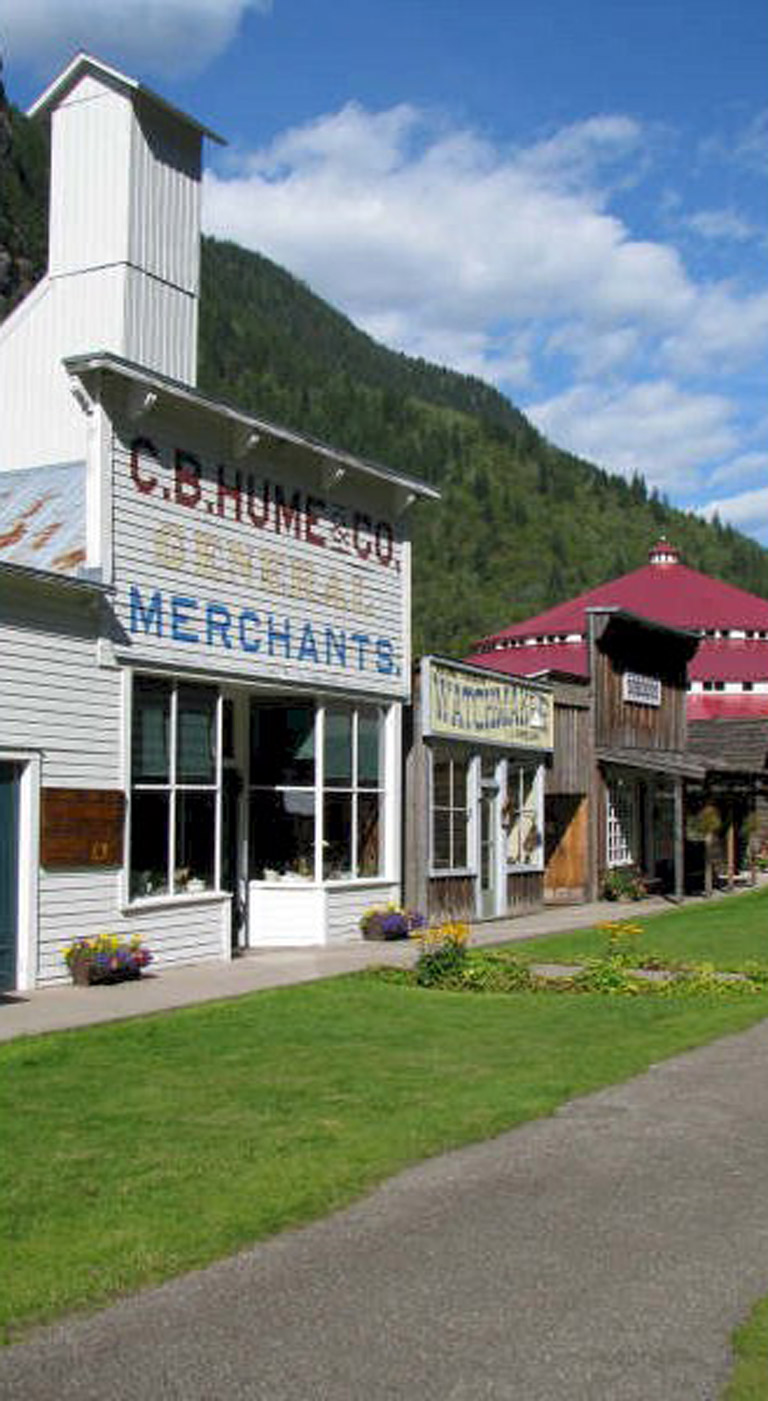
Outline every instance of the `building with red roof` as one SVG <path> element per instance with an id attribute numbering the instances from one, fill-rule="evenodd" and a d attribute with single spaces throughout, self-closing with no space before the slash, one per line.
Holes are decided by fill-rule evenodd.
<path id="1" fill-rule="evenodd" d="M 649 553 L 649 564 L 583 593 L 540 614 L 483 638 L 467 661 L 503 673 L 524 676 L 561 675 L 584 678 L 588 675 L 588 621 L 590 609 L 620 608 L 670 626 L 696 632 L 701 640 L 688 672 L 688 720 L 768 718 L 768 600 L 683 565 L 678 550 L 662 537 Z"/>

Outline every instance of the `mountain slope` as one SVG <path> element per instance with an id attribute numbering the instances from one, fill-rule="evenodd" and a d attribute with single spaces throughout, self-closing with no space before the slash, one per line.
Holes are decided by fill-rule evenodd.
<path id="1" fill-rule="evenodd" d="M 199 381 L 204 391 L 425 479 L 441 487 L 443 500 L 414 508 L 414 648 L 462 654 L 478 637 L 646 562 L 648 548 L 664 530 L 680 549 L 687 564 L 768 597 L 768 553 L 732 529 L 670 508 L 637 477 L 628 483 L 550 445 L 503 395 L 478 380 L 391 351 L 379 345 L 282 268 L 231 243 L 203 241 Z M 0 96 L 0 318 L 23 294 L 43 269 L 47 152 L 43 135 Z"/>

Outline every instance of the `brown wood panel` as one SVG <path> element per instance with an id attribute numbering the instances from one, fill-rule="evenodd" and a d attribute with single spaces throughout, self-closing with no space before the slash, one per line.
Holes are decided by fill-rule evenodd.
<path id="1" fill-rule="evenodd" d="M 557 795 L 547 799 L 546 812 L 546 849 L 545 892 L 552 899 L 572 898 L 585 893 L 588 881 L 588 799 L 569 795 Z"/>
<path id="2" fill-rule="evenodd" d="M 125 797 L 121 791 L 110 790 L 43 788 L 41 795 L 41 865 L 48 868 L 69 868 L 118 866 L 122 864 L 125 811 Z"/>
<path id="3" fill-rule="evenodd" d="M 554 715 L 554 727 L 555 745 L 551 764 L 546 771 L 546 789 L 548 797 L 550 793 L 569 794 L 584 794 L 588 789 L 591 765 L 590 756 L 590 711 L 582 705 L 574 706 L 563 704 L 556 700 Z"/>
<path id="4" fill-rule="evenodd" d="M 541 908 L 543 904 L 544 894 L 544 877 L 542 872 L 535 871 L 522 873 L 509 873 L 507 879 L 507 904 L 509 913 L 515 915 Z"/>
<path id="5" fill-rule="evenodd" d="M 452 919 L 471 920 L 475 918 L 474 887 L 474 878 L 467 876 L 429 878 L 427 889 L 427 915 L 429 920 Z"/>
<path id="6" fill-rule="evenodd" d="M 592 671 L 594 690 L 596 744 L 606 747 L 634 747 L 682 751 L 686 745 L 686 660 L 688 644 L 651 631 L 644 635 L 642 627 L 615 622 L 599 633 L 592 649 Z M 657 707 L 635 704 L 624 700 L 622 694 L 622 676 L 627 670 L 660 679 L 662 687 L 661 705 Z"/>

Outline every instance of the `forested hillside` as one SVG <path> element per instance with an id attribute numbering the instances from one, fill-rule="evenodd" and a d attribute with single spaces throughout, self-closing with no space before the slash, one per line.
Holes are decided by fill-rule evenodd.
<path id="1" fill-rule="evenodd" d="M 479 636 L 646 562 L 648 550 L 662 530 L 680 547 L 686 563 L 768 597 L 768 553 L 738 532 L 672 509 L 648 490 L 640 476 L 629 483 L 553 447 L 504 396 L 478 380 L 388 350 L 364 334 L 292 276 L 268 260 L 229 244 L 206 239 L 203 246 L 199 381 L 203 391 L 438 484 L 443 500 L 413 509 L 415 648 L 461 654 Z M 0 105 L 0 310 L 4 315 L 42 269 L 46 154 L 43 136 L 12 109 Z"/>

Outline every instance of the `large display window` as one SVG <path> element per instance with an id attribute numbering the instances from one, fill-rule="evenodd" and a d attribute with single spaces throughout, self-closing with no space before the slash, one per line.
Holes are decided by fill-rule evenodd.
<path id="1" fill-rule="evenodd" d="M 250 714 L 249 846 L 251 879 L 270 882 L 349 881 L 382 876 L 384 864 L 383 823 L 384 789 L 384 716 L 381 707 L 338 703 L 321 706 L 314 703 L 253 699 Z"/>
<path id="2" fill-rule="evenodd" d="M 219 694 L 214 688 L 137 675 L 133 683 L 129 860 L 129 891 L 131 899 L 194 893 L 216 888 L 218 881 L 217 831 L 221 784 Z"/>

